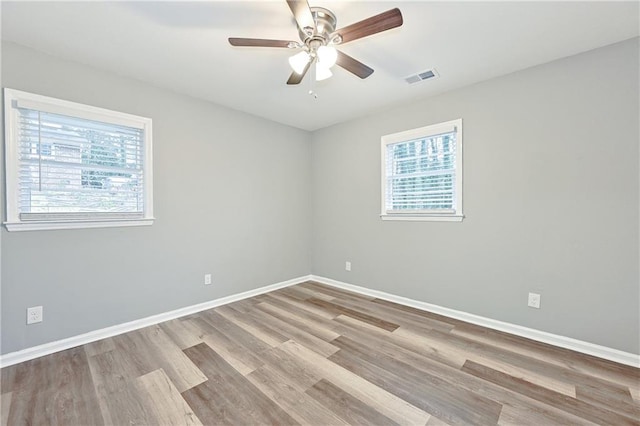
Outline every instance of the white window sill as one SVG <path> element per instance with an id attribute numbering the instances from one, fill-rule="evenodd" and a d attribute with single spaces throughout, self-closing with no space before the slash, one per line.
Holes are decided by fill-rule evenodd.
<path id="1" fill-rule="evenodd" d="M 415 215 L 385 214 L 381 214 L 380 216 L 382 220 L 387 221 L 437 221 L 460 222 L 464 219 L 464 215 Z"/>
<path id="2" fill-rule="evenodd" d="M 4 225 L 8 231 L 25 231 L 48 230 L 77 229 L 116 227 L 143 226 L 149 226 L 153 224 L 154 218 L 145 218 L 143 219 L 104 220 L 96 221 L 41 221 L 5 222 Z"/>

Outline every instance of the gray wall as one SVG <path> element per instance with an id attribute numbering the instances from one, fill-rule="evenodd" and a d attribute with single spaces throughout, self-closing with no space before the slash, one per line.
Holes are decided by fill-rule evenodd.
<path id="1" fill-rule="evenodd" d="M 308 274 L 315 274 L 639 354 L 639 132 L 638 39 L 530 69 L 310 134 L 10 44 L 2 44 L 2 86 L 23 90 L 154 118 L 154 186 L 156 222 L 152 227 L 1 233 L 1 354 Z M 464 118 L 464 208 L 467 218 L 461 223 L 380 221 L 380 135 L 457 118 Z M 26 327 L 26 306 L 44 305 L 44 323 Z M 542 292 L 542 309 L 535 310 L 526 307 L 527 291 Z M 205 272 L 213 273 L 214 285 L 205 287 L 201 282 Z M 346 259 L 354 263 L 352 272 L 343 271 Z"/>
<path id="2" fill-rule="evenodd" d="M 152 227 L 20 232 L 2 231 L 2 354 L 13 351 L 305 275 L 310 272 L 310 135 L 306 132 L 159 89 L 74 63 L 59 60 L 13 44 L 2 44 L 2 86 L 153 118 L 154 146 L 154 207 L 157 220 Z M 44 322 L 26 327 L 26 307 L 44 305 Z M 213 286 L 203 286 L 203 273 L 213 273 Z"/>
<path id="3" fill-rule="evenodd" d="M 639 354 L 639 137 L 638 38 L 523 71 L 313 133 L 312 144 L 313 172 L 313 273 L 362 286 Z M 380 218 L 380 135 L 459 118 L 464 119 L 464 212 L 467 218 L 461 223 L 427 222 L 383 222 Z M 526 307 L 528 291 L 541 292 L 541 310 Z M 352 273 L 344 270 L 345 260 L 352 261 Z"/>

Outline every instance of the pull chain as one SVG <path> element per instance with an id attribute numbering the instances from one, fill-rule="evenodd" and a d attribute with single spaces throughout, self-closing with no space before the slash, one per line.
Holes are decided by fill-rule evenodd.
<path id="1" fill-rule="evenodd" d="M 315 91 L 316 75 L 316 68 L 315 66 L 317 59 L 315 56 L 312 60 L 310 67 L 309 74 L 309 89 L 308 94 L 310 95 L 316 100 L 318 99 L 318 95 Z"/>

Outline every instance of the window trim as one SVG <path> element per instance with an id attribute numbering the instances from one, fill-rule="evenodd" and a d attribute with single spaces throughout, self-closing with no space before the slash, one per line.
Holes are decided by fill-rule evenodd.
<path id="1" fill-rule="evenodd" d="M 73 229 L 112 227 L 145 226 L 152 225 L 154 220 L 153 209 L 152 119 L 148 118 L 54 98 L 13 89 L 5 88 L 4 93 L 5 123 L 5 142 L 6 220 L 4 224 L 8 231 L 19 231 Z M 19 204 L 19 163 L 18 130 L 19 118 L 18 105 L 33 109 L 86 119 L 144 129 L 143 165 L 144 187 L 144 212 L 141 218 L 129 219 L 100 217 L 96 218 L 44 220 L 33 220 L 25 221 L 20 219 Z"/>
<path id="2" fill-rule="evenodd" d="M 397 221 L 440 221 L 459 222 L 463 220 L 464 216 L 462 208 L 463 186 L 463 132 L 462 119 L 458 119 L 381 136 L 381 211 L 380 216 L 382 220 Z M 388 145 L 398 143 L 429 136 L 450 132 L 452 128 L 456 128 L 456 205 L 452 213 L 446 212 L 409 211 L 405 213 L 387 213 L 386 208 L 387 183 L 386 170 L 386 149 Z"/>

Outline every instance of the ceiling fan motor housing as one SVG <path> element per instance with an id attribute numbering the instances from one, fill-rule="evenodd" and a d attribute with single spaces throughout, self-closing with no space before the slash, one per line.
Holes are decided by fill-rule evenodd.
<path id="1" fill-rule="evenodd" d="M 306 27 L 303 29 L 299 29 L 299 37 L 308 48 L 313 53 L 318 47 L 326 45 L 330 42 L 330 34 L 334 32 L 336 27 L 337 21 L 335 14 L 331 11 L 325 8 L 319 7 L 310 7 L 315 25 L 315 28 Z"/>

